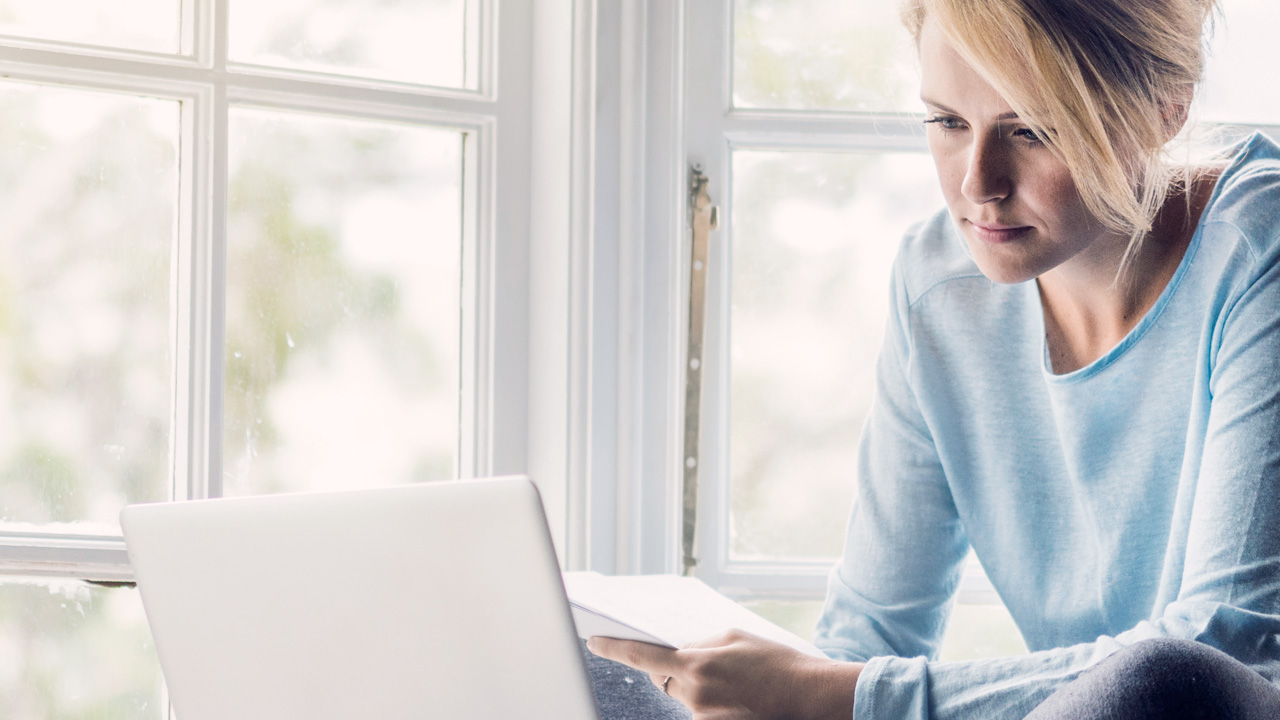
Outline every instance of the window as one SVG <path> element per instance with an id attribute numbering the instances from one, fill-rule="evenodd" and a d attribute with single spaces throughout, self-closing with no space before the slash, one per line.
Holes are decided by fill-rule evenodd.
<path id="1" fill-rule="evenodd" d="M 0 674 L 0 695 L 16 717 L 166 717 L 167 703 L 116 517 L 128 503 L 422 481 L 525 470 L 529 264 L 524 262 L 529 234 L 532 14 L 526 4 L 479 0 L 392 1 L 127 0 L 110 6 L 81 1 L 0 0 L 0 373 L 0 654 L 11 660 Z"/>
<path id="2" fill-rule="evenodd" d="M 697 572 L 705 580 L 798 631 L 810 633 L 824 593 L 826 572 L 839 554 L 854 488 L 856 444 L 872 391 L 872 372 L 884 323 L 889 264 L 906 227 L 943 206 L 919 123 L 914 58 L 893 3 L 853 3 L 830 0 L 723 0 L 684 4 L 683 158 L 702 164 L 722 220 L 708 263 L 707 333 L 704 357 Z M 1256 128 L 1280 128 L 1280 101 L 1249 90 L 1250 68 L 1266 63 L 1264 28 L 1277 19 L 1269 3 L 1228 0 L 1214 36 L 1206 80 L 1194 118 L 1228 140 Z M 944 657 L 1016 653 L 1022 643 L 976 561 L 970 561 Z M 669 494 L 665 517 L 650 523 L 678 539 L 678 498 Z M 682 254 L 664 276 L 680 287 L 691 270 Z M 678 450 L 668 451 L 668 485 L 676 488 L 682 459 Z M 686 371 L 677 352 L 668 373 L 681 378 Z M 676 403 L 667 421 L 679 425 L 681 407 Z M 684 318 L 673 313 L 670 322 L 683 332 Z"/>

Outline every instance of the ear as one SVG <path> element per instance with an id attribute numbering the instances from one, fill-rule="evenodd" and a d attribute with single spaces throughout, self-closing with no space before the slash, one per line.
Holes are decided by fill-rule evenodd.
<path id="1" fill-rule="evenodd" d="M 1190 106 L 1194 96 L 1194 86 L 1189 86 L 1183 91 L 1178 92 L 1177 96 L 1161 103 L 1160 108 L 1164 133 L 1166 142 L 1170 141 L 1181 131 L 1188 121 Z"/>

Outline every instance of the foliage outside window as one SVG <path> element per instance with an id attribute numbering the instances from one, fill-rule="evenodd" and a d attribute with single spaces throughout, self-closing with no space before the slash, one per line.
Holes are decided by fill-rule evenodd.
<path id="1" fill-rule="evenodd" d="M 0 48 L 9 53 L 0 84 L 0 630 L 0 715 L 24 719 L 168 717 L 167 701 L 138 592 L 129 586 L 86 583 L 83 567 L 114 562 L 111 578 L 128 577 L 117 517 L 125 504 L 217 495 L 348 488 L 456 477 L 460 438 L 464 236 L 470 204 L 463 176 L 482 117 L 455 113 L 460 125 L 438 124 L 427 118 L 440 93 L 467 94 L 482 108 L 477 3 L 464 0 L 394 0 L 373 5 L 352 0 L 229 1 L 224 24 L 212 0 L 122 0 L 109 6 L 85 0 L 0 0 Z M 217 476 L 195 481 L 181 461 L 208 446 Z M 183 28 L 191 12 L 212 37 Z M 372 100 L 364 105 L 344 101 L 354 87 Z M 207 380 L 212 398 L 194 401 Z M 292 78 L 272 89 L 262 78 Z M 226 62 L 212 49 L 229 47 Z"/>

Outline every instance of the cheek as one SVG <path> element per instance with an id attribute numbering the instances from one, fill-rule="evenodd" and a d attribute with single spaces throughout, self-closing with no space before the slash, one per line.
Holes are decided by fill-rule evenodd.
<path id="1" fill-rule="evenodd" d="M 949 205 L 954 203 L 960 197 L 960 189 L 963 182 L 965 170 L 963 162 L 954 157 L 942 152 L 931 143 L 931 151 L 938 179 L 944 198 Z"/>
<path id="2" fill-rule="evenodd" d="M 1042 178 L 1040 200 L 1046 206 L 1045 210 L 1052 210 L 1051 214 L 1062 224 L 1077 227 L 1092 225 L 1094 220 L 1070 175 L 1065 172 L 1057 172 Z"/>

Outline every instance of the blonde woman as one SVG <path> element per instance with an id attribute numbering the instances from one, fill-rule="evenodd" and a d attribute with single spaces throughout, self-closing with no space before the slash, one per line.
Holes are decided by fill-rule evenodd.
<path id="1" fill-rule="evenodd" d="M 1174 162 L 1166 151 L 1184 125 L 1202 65 L 1202 30 L 1214 10 L 1212 0 L 911 0 L 903 15 L 918 44 L 928 140 L 948 208 L 908 234 L 895 265 L 889 327 L 879 363 L 877 400 L 862 438 L 858 492 L 842 560 L 833 572 L 816 642 L 833 659 L 824 663 L 745 635 L 718 637 L 680 652 L 596 637 L 592 651 L 648 672 L 654 683 L 701 718 L 1280 718 L 1280 428 L 1280 146 L 1256 135 L 1207 163 Z M 976 552 L 1032 651 L 1023 657 L 950 663 L 933 661 L 969 549 Z M 616 697 L 601 695 L 607 713 Z"/>

